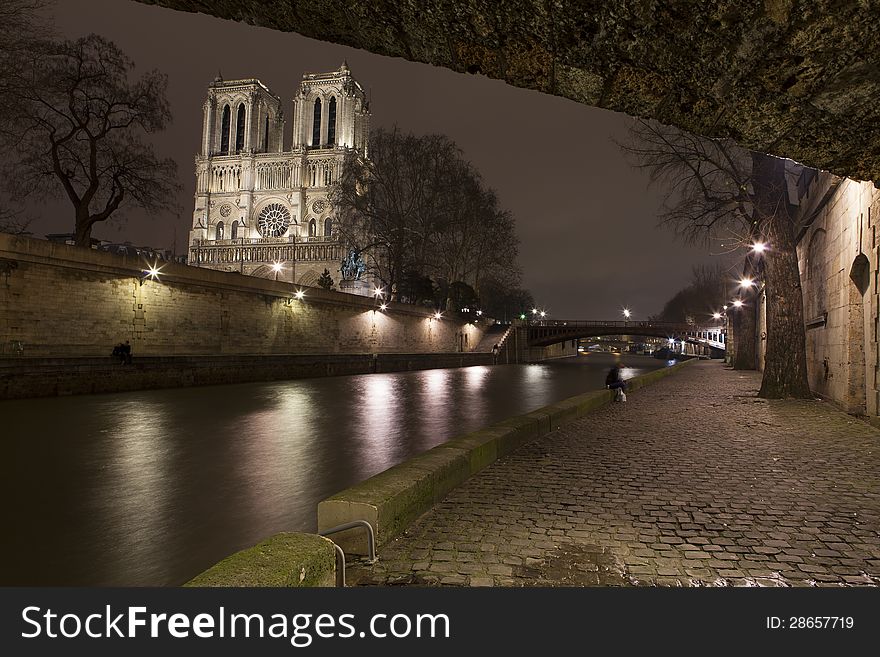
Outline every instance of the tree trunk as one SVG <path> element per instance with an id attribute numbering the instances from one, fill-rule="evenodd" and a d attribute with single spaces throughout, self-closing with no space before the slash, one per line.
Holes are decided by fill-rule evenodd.
<path id="1" fill-rule="evenodd" d="M 802 293 L 792 219 L 789 213 L 786 183 L 784 175 L 784 160 L 764 155 L 754 154 L 755 208 L 769 242 L 769 248 L 764 257 L 764 280 L 767 299 L 767 335 L 764 373 L 759 398 L 811 398 L 807 377 L 806 360 L 806 348 Z"/>
<path id="2" fill-rule="evenodd" d="M 74 238 L 76 246 L 87 248 L 91 248 L 91 231 L 93 224 L 89 219 L 88 215 L 81 217 L 79 212 L 77 212 L 75 227 L 75 238 Z"/>
<path id="3" fill-rule="evenodd" d="M 754 302 L 751 295 L 746 294 L 739 297 L 743 299 L 744 304 L 741 308 L 729 307 L 726 313 L 730 314 L 733 331 L 734 355 L 733 368 L 737 370 L 756 370 L 756 341 L 755 337 L 756 327 Z"/>

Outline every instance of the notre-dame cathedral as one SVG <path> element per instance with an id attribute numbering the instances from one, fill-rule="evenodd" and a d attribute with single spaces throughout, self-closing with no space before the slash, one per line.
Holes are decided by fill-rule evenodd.
<path id="1" fill-rule="evenodd" d="M 343 253 L 334 233 L 333 213 L 327 198 L 330 187 L 338 177 L 347 152 L 354 151 L 366 159 L 371 115 L 366 95 L 344 62 L 338 70 L 329 73 L 305 74 L 292 103 L 292 137 L 288 147 L 285 143 L 285 125 L 281 100 L 257 79 L 225 80 L 218 78 L 210 85 L 204 107 L 201 152 L 196 158 L 196 193 L 188 261 L 192 265 L 314 286 L 326 267 L 337 282 Z"/>

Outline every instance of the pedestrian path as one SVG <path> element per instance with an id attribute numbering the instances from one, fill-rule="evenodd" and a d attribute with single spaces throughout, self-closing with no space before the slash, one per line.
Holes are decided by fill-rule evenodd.
<path id="1" fill-rule="evenodd" d="M 629 401 L 605 407 L 523 447 L 471 478 L 380 552 L 380 561 L 372 566 L 356 565 L 348 570 L 350 582 L 366 585 L 552 586 L 612 585 L 715 586 L 880 586 L 880 431 L 820 401 L 769 401 L 756 398 L 760 374 L 734 371 L 717 362 L 698 362 L 656 384 L 628 395 Z"/>

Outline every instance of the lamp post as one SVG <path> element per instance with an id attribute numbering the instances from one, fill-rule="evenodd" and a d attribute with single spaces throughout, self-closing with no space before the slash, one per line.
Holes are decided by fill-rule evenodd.
<path id="1" fill-rule="evenodd" d="M 272 270 L 274 271 L 274 279 L 277 283 L 278 279 L 278 274 L 282 271 L 283 267 L 282 263 L 278 262 L 274 262 L 272 266 Z"/>

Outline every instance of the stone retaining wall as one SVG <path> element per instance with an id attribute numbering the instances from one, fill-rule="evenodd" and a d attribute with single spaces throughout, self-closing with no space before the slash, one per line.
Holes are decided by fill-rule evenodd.
<path id="1" fill-rule="evenodd" d="M 218 356 L 136 357 L 130 365 L 123 365 L 109 358 L 62 358 L 48 359 L 0 358 L 0 399 L 9 399 L 127 391 L 136 390 L 238 383 L 340 375 L 360 374 L 493 364 L 493 354 L 477 353 L 451 353 L 447 354 L 355 354 Z"/>
<path id="2" fill-rule="evenodd" d="M 472 352 L 492 320 L 447 314 L 437 320 L 430 309 L 391 302 L 383 313 L 374 299 L 317 288 L 303 288 L 282 282 L 172 263 L 163 265 L 157 281 L 143 275 L 150 263 L 140 259 L 0 233 L 0 357 L 107 357 L 116 343 L 129 339 L 135 356 L 294 354 L 402 354 Z M 304 299 L 294 297 L 298 289 L 304 289 Z"/>

